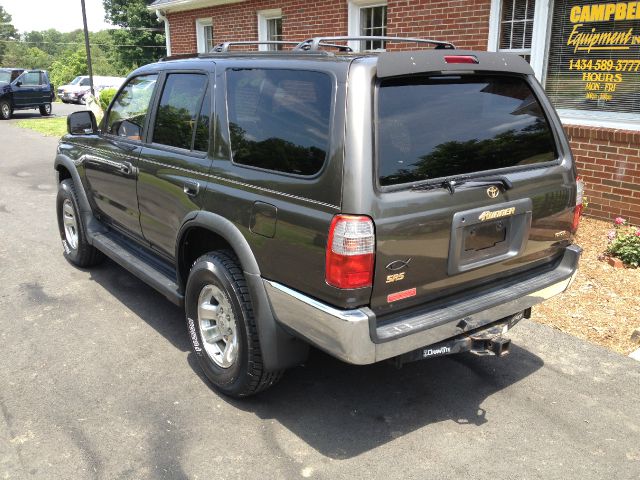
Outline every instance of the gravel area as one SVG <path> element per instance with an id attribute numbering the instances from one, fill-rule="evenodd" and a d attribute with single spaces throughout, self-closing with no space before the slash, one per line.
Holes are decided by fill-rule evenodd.
<path id="1" fill-rule="evenodd" d="M 584 248 L 577 279 L 567 292 L 548 301 L 534 309 L 532 319 L 626 355 L 640 347 L 639 343 L 631 339 L 634 329 L 640 327 L 640 269 L 624 268 L 615 268 L 598 258 L 605 251 L 607 244 L 606 233 L 613 228 L 610 222 L 584 217 L 581 221 L 575 242 Z"/>

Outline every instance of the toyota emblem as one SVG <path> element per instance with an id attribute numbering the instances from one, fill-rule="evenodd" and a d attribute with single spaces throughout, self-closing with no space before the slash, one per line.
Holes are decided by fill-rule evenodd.
<path id="1" fill-rule="evenodd" d="M 490 186 L 492 187 L 487 188 L 487 194 L 491 199 L 495 198 L 499 195 L 500 191 L 498 187 L 494 186 Z"/>

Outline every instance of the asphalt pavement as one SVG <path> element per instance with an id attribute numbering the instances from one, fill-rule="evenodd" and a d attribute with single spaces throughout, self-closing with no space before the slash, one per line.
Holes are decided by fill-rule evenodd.
<path id="1" fill-rule="evenodd" d="M 349 366 L 316 351 L 305 365 L 289 371 L 280 384 L 256 397 L 240 401 L 228 399 L 212 390 L 201 374 L 191 351 L 181 310 L 111 261 L 87 271 L 75 268 L 63 259 L 54 210 L 56 187 L 52 166 L 57 140 L 0 121 L 0 350 L 0 479 L 358 479 L 594 479 L 637 480 L 640 476 L 640 363 L 531 321 L 522 321 L 513 331 L 512 354 L 502 359 L 458 355 L 409 364 L 399 370 L 387 363 L 363 367 Z"/>

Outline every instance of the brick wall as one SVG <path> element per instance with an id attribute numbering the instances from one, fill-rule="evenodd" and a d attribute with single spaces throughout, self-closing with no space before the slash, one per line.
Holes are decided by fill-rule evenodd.
<path id="1" fill-rule="evenodd" d="M 387 34 L 391 36 L 408 36 L 448 41 L 454 43 L 459 49 L 486 50 L 489 31 L 490 0 L 450 0 L 446 1 L 428 0 L 389 0 L 388 5 L 387 21 L 388 25 Z"/>
<path id="2" fill-rule="evenodd" d="M 587 215 L 609 220 L 617 215 L 628 219 L 636 225 L 640 225 L 640 132 L 596 128 L 569 125 L 564 127 L 570 139 L 578 170 L 585 182 L 585 195 L 588 199 Z"/>
<path id="3" fill-rule="evenodd" d="M 348 9 L 346 0 L 317 0 L 312 3 L 298 0 L 281 1 L 273 0 L 251 0 L 246 2 L 199 9 L 168 14 L 173 54 L 192 53 L 197 50 L 195 19 L 200 18 L 212 18 L 215 43 L 233 40 L 258 40 L 257 11 L 278 8 L 282 10 L 284 40 L 295 41 L 319 35 L 348 35 Z M 490 0 L 460 0 L 440 1 L 418 0 L 388 0 L 388 35 L 416 36 L 453 41 L 459 48 L 472 49 L 486 49 L 488 34 Z"/>

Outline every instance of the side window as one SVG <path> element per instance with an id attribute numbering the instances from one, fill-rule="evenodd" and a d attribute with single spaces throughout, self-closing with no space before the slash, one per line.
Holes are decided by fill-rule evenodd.
<path id="1" fill-rule="evenodd" d="M 109 112 L 106 124 L 107 128 L 107 133 L 113 135 L 139 141 L 141 140 L 145 121 L 148 111 L 150 100 L 152 96 L 157 79 L 157 75 L 149 75 L 139 76 L 131 79 L 115 99 Z"/>
<path id="2" fill-rule="evenodd" d="M 23 75 L 23 76 L 21 80 L 23 86 L 36 86 L 41 84 L 40 79 L 41 72 L 28 72 Z"/>
<path id="3" fill-rule="evenodd" d="M 165 83 L 156 116 L 152 142 L 185 149 L 191 149 L 194 133 L 198 131 L 196 126 L 201 108 L 202 99 L 207 86 L 207 76 L 202 74 L 178 74 L 169 74 Z"/>
<path id="4" fill-rule="evenodd" d="M 88 78 L 83 78 L 80 82 L 79 86 L 90 86 L 90 79 Z"/>
<path id="5" fill-rule="evenodd" d="M 231 146 L 234 163 L 299 175 L 313 175 L 322 168 L 328 151 L 333 90 L 331 77 L 326 73 L 308 71 L 265 69 L 240 69 L 227 71 L 227 101 Z"/>

